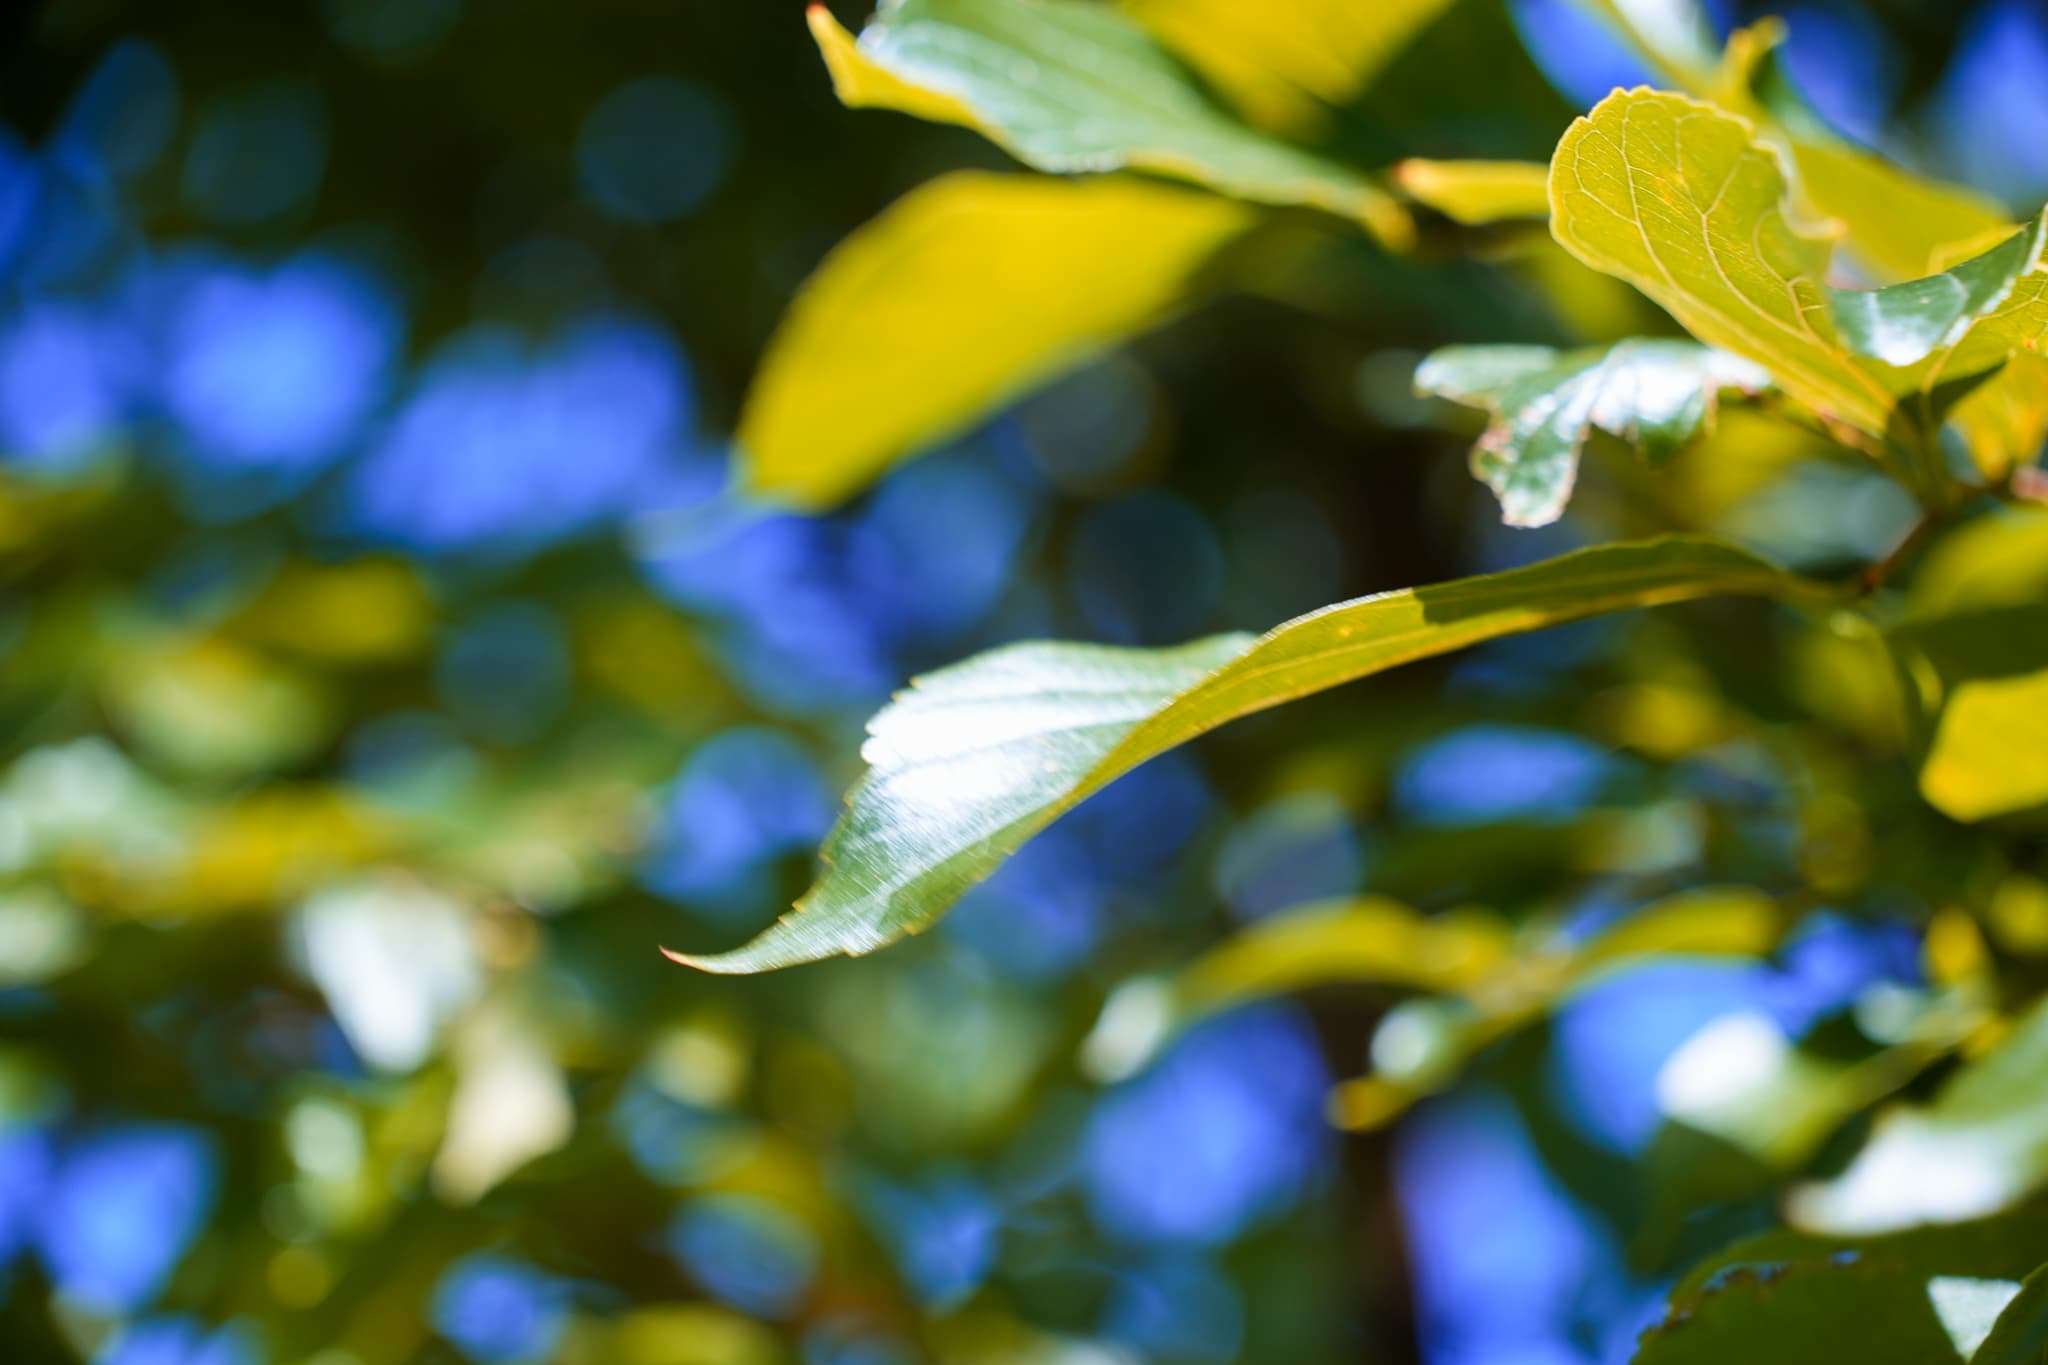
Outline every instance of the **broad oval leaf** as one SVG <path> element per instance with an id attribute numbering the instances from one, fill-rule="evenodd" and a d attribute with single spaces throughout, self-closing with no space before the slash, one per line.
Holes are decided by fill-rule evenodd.
<path id="1" fill-rule="evenodd" d="M 795 909 L 742 949 L 715 956 L 671 956 L 708 971 L 751 972 L 871 950 L 928 927 L 966 890 L 1062 813 L 1142 762 L 1236 718 L 1407 663 L 1506 635 L 1603 613 L 1727 594 L 1800 597 L 1825 591 L 1727 544 L 1701 538 L 1673 537 L 1593 548 L 1515 571 L 1358 599 L 1300 617 L 1260 637 L 1226 634 L 1167 651 L 1036 642 L 1001 648 L 925 677 L 874 718 L 864 753 L 871 769 L 850 795 L 848 810 L 824 847 L 824 872 Z"/>
<path id="2" fill-rule="evenodd" d="M 1252 211 L 1216 196 L 1128 178 L 1069 181 L 960 172 L 916 189 L 836 248 L 803 288 L 767 353 L 738 426 L 740 477 L 750 492 L 807 508 L 824 508 L 855 492 L 901 458 L 967 427 L 992 409 L 1091 354 L 1160 321 L 1195 295 L 1204 264 L 1249 226 Z"/>
<path id="3" fill-rule="evenodd" d="M 1414 36 L 1453 5 L 1456 0 L 1378 0 L 1368 5 L 1352 0 L 1269 0 L 1250 6 L 1239 0 L 1122 0 L 1122 7 L 1260 122 L 1291 129 L 1315 124 L 1329 106 L 1342 105 L 1360 93 Z"/>
<path id="4" fill-rule="evenodd" d="M 1561 515 L 1574 487 L 1582 448 L 1595 426 L 1634 444 L 1653 460 L 1667 458 L 1709 428 L 1721 392 L 1757 393 L 1769 386 L 1770 376 L 1754 364 L 1728 353 L 1682 341 L 1636 338 L 1604 348 L 1567 352 L 1532 346 L 1453 347 L 1435 352 L 1417 369 L 1417 391 L 1488 410 L 1493 416 L 1471 455 L 1473 471 L 1499 498 L 1506 523 L 1527 528 L 1549 524 Z"/>
<path id="5" fill-rule="evenodd" d="M 1983 1302 L 2010 1303 L 2021 1279 L 2037 1268 L 2048 1249 L 2048 1213 L 2036 1208 L 1982 1221 L 1859 1240 L 1839 1240 L 1785 1232 L 1767 1233 L 1737 1245 L 1692 1270 L 1673 1292 L 1666 1317 L 1642 1336 L 1634 1359 L 1637 1365 L 1722 1365 L 1737 1360 L 1769 1365 L 1839 1360 L 1871 1365 L 1960 1365 Z"/>
<path id="6" fill-rule="evenodd" d="M 1384 190 L 1356 171 L 1258 132 L 1215 103 L 1184 66 L 1133 19 L 1110 6 L 1086 0 L 887 0 L 856 41 L 820 4 L 810 8 L 810 20 L 842 100 L 851 107 L 882 107 L 972 127 L 1036 169 L 1057 173 L 1139 169 L 1202 184 L 1225 194 L 1261 203 L 1321 208 L 1361 223 L 1390 244 L 1405 242 L 1413 232 L 1405 211 Z"/>

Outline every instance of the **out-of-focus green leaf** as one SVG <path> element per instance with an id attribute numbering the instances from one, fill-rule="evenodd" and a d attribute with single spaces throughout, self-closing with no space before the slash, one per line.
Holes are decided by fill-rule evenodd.
<path id="1" fill-rule="evenodd" d="M 1890 634 L 1892 646 L 1916 692 L 1921 712 L 1928 718 L 1920 788 L 1928 801 L 1953 819 L 1975 821 L 2048 803 L 2048 610 L 2037 603 L 1968 611 L 1900 626 Z"/>
<path id="2" fill-rule="evenodd" d="M 1368 5 L 1349 0 L 1273 0 L 1251 7 L 1238 0 L 1122 0 L 1121 7 L 1263 124 L 1285 127 L 1312 125 L 1327 107 L 1347 103 L 1422 29 L 1446 11 L 1456 0 L 1382 0 Z"/>
<path id="3" fill-rule="evenodd" d="M 993 408 L 1083 358 L 1160 320 L 1189 298 L 1204 264 L 1251 223 L 1250 210 L 1214 196 L 1123 177 L 1073 181 L 962 172 L 916 189 L 840 245 L 806 284 L 764 358 L 738 430 L 742 480 L 751 492 L 809 508 L 826 507 L 857 491 L 899 459 L 972 424 Z"/>
<path id="4" fill-rule="evenodd" d="M 1967 1314 L 1967 1285 L 1984 1281 L 2012 1286 L 2035 1269 L 2048 1246 L 2048 1218 L 2039 1210 L 2024 1210 L 1995 1219 L 1855 1241 L 1774 1232 L 1743 1242 L 1692 1270 L 1672 1294 L 1666 1318 L 1643 1335 L 1634 1359 L 1639 1365 L 1719 1365 L 1740 1359 L 1761 1364 L 1853 1359 L 1860 1365 L 1938 1365 L 1965 1359 L 1956 1342 Z"/>
<path id="5" fill-rule="evenodd" d="M 1009 646 L 927 676 L 874 719 L 864 752 L 871 770 L 850 796 L 850 808 L 826 845 L 824 873 L 796 908 L 747 946 L 719 956 L 677 958 L 710 971 L 750 972 L 874 949 L 924 928 L 1052 819 L 1138 764 L 1231 720 L 1400 665 L 1490 639 L 1612 611 L 1729 594 L 1793 597 L 1817 591 L 1762 560 L 1711 539 L 1676 537 L 1595 548 L 1510 572 L 1365 598 L 1310 613 L 1258 638 L 1226 634 L 1168 651 L 1040 643 Z"/>
<path id="6" fill-rule="evenodd" d="M 1513 938 L 1503 920 L 1474 909 L 1433 916 L 1386 897 L 1365 898 L 1307 905 L 1262 919 L 1163 980 L 1143 979 L 1129 983 L 1112 996 L 1083 1054 L 1099 1079 L 1118 1079 L 1140 1068 L 1173 1037 L 1199 1020 L 1252 1001 L 1331 985 L 1384 985 L 1431 992 L 1456 992 L 1483 980 L 1506 959 Z"/>
<path id="7" fill-rule="evenodd" d="M 1535 346 L 1450 347 L 1432 354 L 1416 372 L 1417 391 L 1488 410 L 1493 418 L 1471 454 L 1474 474 L 1496 492 L 1507 524 L 1530 527 L 1551 523 L 1561 515 L 1576 481 L 1580 452 L 1595 426 L 1632 443 L 1653 460 L 1665 459 L 1710 427 L 1719 393 L 1730 390 L 1753 393 L 1768 387 L 1771 377 L 1748 360 L 1684 341 L 1633 339 L 1605 348 L 1566 352 Z"/>
<path id="8" fill-rule="evenodd" d="M 2048 508 L 2024 505 L 2004 508 L 1947 532 L 1926 552 L 1909 585 L 1906 607 L 1909 617 L 1927 619 L 1990 607 L 2031 605 L 2048 599 Z"/>
<path id="9" fill-rule="evenodd" d="M 1548 168 L 1535 162 L 1487 161 L 1445 161 L 1411 158 L 1397 163 L 1392 172 L 1395 183 L 1406 195 L 1457 222 L 1477 226 L 1520 219 L 1537 220 L 1548 218 Z"/>
<path id="10" fill-rule="evenodd" d="M 2016 1296 L 2011 1298 L 1995 1320 L 1988 1335 L 1970 1357 L 1971 1365 L 2038 1365 L 2048 1358 L 2048 1265 L 2027 1277 Z"/>
<path id="11" fill-rule="evenodd" d="M 1405 241 L 1412 231 L 1405 212 L 1384 190 L 1356 171 L 1258 132 L 1215 104 L 1181 63 L 1128 15 L 1089 0 L 891 0 L 854 41 L 820 5 L 809 13 L 842 100 L 852 107 L 884 107 L 973 127 L 1031 166 L 1057 174 L 1130 168 L 1185 179 L 1255 203 L 1321 208 L 1361 223 L 1390 244 Z"/>
<path id="12" fill-rule="evenodd" d="M 1788 1207 L 1795 1224 L 1817 1231 L 1840 1234 L 1887 1232 L 1925 1222 L 1946 1222 L 1984 1216 L 2018 1204 L 2048 1179 L 2048 1046 L 2048 1003 L 2035 1003 L 1990 1051 L 1954 1075 L 1928 1107 L 1885 1114 L 1867 1145 L 1838 1177 L 1795 1190 Z"/>
<path id="13" fill-rule="evenodd" d="M 1776 943 L 1784 916 L 1772 899 L 1750 888 L 1698 888 L 1652 904 L 1576 946 L 1554 934 L 1514 933 L 1493 913 L 1469 908 L 1431 916 L 1383 896 L 1311 905 L 1266 918 L 1228 940 L 1165 980 L 1140 979 L 1113 994 L 1083 1053 L 1099 1076 L 1109 1080 L 1133 1072 L 1182 1030 L 1205 1017 L 1252 1001 L 1332 985 L 1377 985 L 1463 997 L 1463 1006 L 1442 1019 L 1448 1059 L 1461 1058 L 1548 1008 L 1557 998 L 1607 970 L 1650 955 L 1762 956 Z"/>

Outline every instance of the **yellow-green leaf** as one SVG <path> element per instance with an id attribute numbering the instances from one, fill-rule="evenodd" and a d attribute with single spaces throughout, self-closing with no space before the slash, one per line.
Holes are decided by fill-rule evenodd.
<path id="1" fill-rule="evenodd" d="M 1792 221 L 1787 179 L 1777 150 L 1759 140 L 1753 123 L 1684 96 L 1638 90 L 1613 94 L 1567 131 L 1552 166 L 1553 230 L 1559 241 L 1587 264 L 1635 284 L 1700 339 L 1743 356 L 1770 371 L 1780 388 L 1824 418 L 1864 433 L 1873 448 L 1904 444 L 1929 484 L 1946 479 L 1932 458 L 1932 435 L 1955 402 L 1997 370 L 2016 351 L 2032 350 L 2048 326 L 2048 272 L 2042 265 L 2048 218 L 1941 274 L 1868 291 L 1832 290 L 1825 285 L 1832 250 L 1829 237 Z"/>
<path id="2" fill-rule="evenodd" d="M 1406 241 L 1413 230 L 1405 212 L 1387 192 L 1357 171 L 1261 133 L 1215 103 L 1186 68 L 1131 17 L 1093 0 L 889 0 L 855 41 L 820 5 L 809 16 L 843 101 L 852 107 L 884 107 L 975 128 L 1036 169 L 1057 173 L 1142 170 L 1198 183 L 1232 196 L 1266 204 L 1320 208 L 1362 223 L 1390 244 Z"/>
<path id="3" fill-rule="evenodd" d="M 1541 220 L 1549 216 L 1548 167 L 1532 162 L 1463 160 L 1445 161 L 1411 158 L 1395 164 L 1392 175 L 1397 186 L 1412 199 L 1460 223 L 1475 226 L 1520 219 Z"/>
<path id="4" fill-rule="evenodd" d="M 1684 96 L 1641 89 L 1613 94 L 1568 129 L 1553 159 L 1550 184 L 1553 232 L 1561 244 L 1591 267 L 1634 283 L 1698 338 L 1764 366 L 1782 389 L 1816 412 L 1877 436 L 1886 432 L 1894 407 L 1893 393 L 1853 355 L 1836 331 L 1825 281 L 1830 252 L 1828 237 L 1790 221 L 1786 207 L 1788 185 L 1776 151 L 1758 142 L 1751 123 Z"/>
<path id="5" fill-rule="evenodd" d="M 807 508 L 827 507 L 858 490 L 898 460 L 971 425 L 996 407 L 1079 360 L 1159 321 L 1192 296 L 1204 263 L 1252 222 L 1251 210 L 1213 195 L 1115 176 L 1082 181 L 962 172 L 924 185 L 842 243 L 807 282 L 766 354 L 737 431 L 741 476 L 749 491 Z"/>
<path id="6" fill-rule="evenodd" d="M 1933 806 L 1957 820 L 1973 821 L 2048 804 L 2048 609 L 2037 601 L 2023 605 L 1983 608 L 1909 623 L 1891 631 L 1890 641 L 1925 717 L 1925 752 L 1920 775 L 1921 792 Z"/>
<path id="7" fill-rule="evenodd" d="M 1842 246 L 1878 285 L 1917 278 L 1979 253 L 2017 230 L 2001 206 L 1981 194 L 1909 171 L 1876 154 L 1837 138 L 1807 105 L 1781 62 L 1786 30 L 1782 19 L 1768 18 L 1731 35 L 1714 88 L 1706 93 L 1725 109 L 1755 119 L 1766 136 L 1789 154 L 1800 199 L 1812 215 L 1839 228 Z"/>
<path id="8" fill-rule="evenodd" d="M 1729 594 L 1799 596 L 1821 591 L 1740 550 L 1708 539 L 1677 537 L 1589 549 L 1524 569 L 1356 600 L 1303 616 L 1258 638 L 1226 634 L 1167 651 L 1050 643 L 1014 644 L 924 677 L 873 720 L 864 754 L 870 766 L 824 851 L 824 872 L 793 912 L 734 953 L 678 959 L 713 972 L 751 972 L 874 949 L 929 926 L 963 893 L 1059 815 L 1140 763 L 1234 719 L 1406 663 L 1506 635 L 1613 611 Z"/>
<path id="9" fill-rule="evenodd" d="M 1122 0 L 1122 7 L 1262 124 L 1295 128 L 1313 124 L 1326 107 L 1342 105 L 1360 93 L 1409 41 L 1456 1 L 1440 0 L 1273 0 L 1250 6 L 1239 0 Z"/>
<path id="10" fill-rule="evenodd" d="M 1955 1074 L 1926 1107 L 1897 1110 L 1881 1117 L 1868 1143 L 1840 1175 L 1796 1189 L 1788 1206 L 1795 1222 L 1812 1230 L 1844 1234 L 1880 1233 L 1930 1222 L 1953 1222 L 1994 1213 L 2015 1205 L 2048 1181 L 2048 1089 L 2041 1080 L 2048 1063 L 2048 1004 L 2035 1003 L 1991 1050 Z"/>

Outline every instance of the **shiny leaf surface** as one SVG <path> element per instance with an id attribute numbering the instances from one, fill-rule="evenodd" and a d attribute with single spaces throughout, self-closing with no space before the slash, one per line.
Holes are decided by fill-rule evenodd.
<path id="1" fill-rule="evenodd" d="M 1361 599 L 1308 614 L 1257 638 L 1228 634 L 1167 651 L 1034 642 L 1002 648 L 925 677 L 873 720 L 864 753 L 871 767 L 824 851 L 824 873 L 796 909 L 742 949 L 716 956 L 682 956 L 688 964 L 719 972 L 759 971 L 841 954 L 863 954 L 930 925 L 961 894 L 1057 816 L 1145 760 L 1242 716 L 1394 667 L 1498 637 L 1608 612 L 1726 594 L 1797 596 L 1813 590 L 1773 566 L 1717 541 L 1677 537 L 1589 549 L 1521 570 Z"/>
<path id="2" fill-rule="evenodd" d="M 1417 391 L 1488 410 L 1493 417 L 1472 453 L 1473 472 L 1499 497 L 1505 522 L 1517 526 L 1541 526 L 1557 520 L 1575 485 L 1582 446 L 1596 427 L 1632 443 L 1654 461 L 1670 456 L 1709 427 L 1722 391 L 1759 392 L 1770 384 L 1769 376 L 1754 364 L 1723 352 L 1680 341 L 1634 339 L 1603 349 L 1564 353 L 1542 347 L 1456 347 L 1434 353 L 1416 372 Z"/>

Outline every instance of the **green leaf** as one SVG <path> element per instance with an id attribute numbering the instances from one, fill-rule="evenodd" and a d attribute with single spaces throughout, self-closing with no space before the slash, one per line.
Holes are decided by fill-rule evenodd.
<path id="1" fill-rule="evenodd" d="M 1786 210 L 1787 182 L 1776 152 L 1756 140 L 1751 123 L 1684 96 L 1640 89 L 1612 94 L 1568 129 L 1553 159 L 1550 185 L 1553 234 L 1566 249 L 1590 266 L 1634 284 L 1702 341 L 1743 357 L 1769 370 L 1780 388 L 1817 413 L 1878 437 L 1887 431 L 1894 407 L 1893 393 L 1854 355 L 1836 331 L 1825 281 L 1830 250 L 1827 237 L 1791 222 Z"/>
<path id="2" fill-rule="evenodd" d="M 1605 348 L 1566 352 L 1531 346 L 1453 347 L 1433 353 L 1416 372 L 1418 392 L 1489 410 L 1494 417 L 1472 452 L 1473 473 L 1496 492 L 1507 524 L 1526 527 L 1546 525 L 1560 517 L 1575 484 L 1581 450 L 1595 426 L 1634 444 L 1653 460 L 1667 458 L 1710 426 L 1718 394 L 1729 389 L 1755 394 L 1768 386 L 1770 377 L 1750 361 L 1684 341 L 1634 339 Z"/>
<path id="3" fill-rule="evenodd" d="M 1409 197 L 1459 223 L 1474 227 L 1514 220 L 1540 220 L 1548 218 L 1548 167 L 1532 162 L 1465 160 L 1445 161 L 1410 158 L 1395 164 L 1392 174 L 1397 187 Z"/>
<path id="4" fill-rule="evenodd" d="M 1946 411 L 2019 349 L 2031 349 L 2048 323 L 2048 273 L 2039 269 L 2048 219 L 1943 274 L 1868 291 L 1829 290 L 1830 237 L 1792 222 L 1782 161 L 1749 121 L 1680 95 L 1640 90 L 1614 93 L 1567 131 L 1552 164 L 1553 233 L 1585 263 L 1635 284 L 1700 339 L 1753 361 L 1771 373 L 1780 388 L 1821 416 L 1881 443 L 1910 431 L 1922 462 Z"/>
<path id="5" fill-rule="evenodd" d="M 1548 1008 L 1560 995 L 1650 955 L 1761 956 L 1777 941 L 1784 917 L 1770 898 L 1747 888 L 1700 888 L 1653 903 L 1580 945 L 1523 931 L 1519 938 L 1499 916 L 1481 909 L 1463 909 L 1430 916 L 1384 896 L 1311 904 L 1267 917 L 1223 942 L 1169 977 L 1139 979 L 1113 994 L 1085 1051 L 1098 1079 L 1116 1079 L 1135 1071 L 1182 1030 L 1215 1013 L 1274 996 L 1336 985 L 1374 985 L 1459 996 L 1468 1007 L 1453 1012 L 1456 1054 L 1465 1055 Z"/>
<path id="6" fill-rule="evenodd" d="M 1122 0 L 1121 7 L 1262 124 L 1294 128 L 1316 125 L 1329 107 L 1343 105 L 1358 95 L 1412 38 L 1451 7 L 1455 0 L 1379 0 L 1369 5 L 1350 0 L 1268 0 L 1251 7 L 1238 0 Z"/>
<path id="7" fill-rule="evenodd" d="M 1988 1335 L 1969 1358 L 1972 1365 L 2038 1365 L 2048 1358 L 2048 1265 L 2027 1277 L 2016 1293 L 1999 1313 Z"/>
<path id="8" fill-rule="evenodd" d="M 1204 266 L 1253 222 L 1252 210 L 1211 195 L 1119 176 L 1071 182 L 1035 176 L 960 173 L 924 184 L 841 244 L 805 285 L 766 353 L 738 427 L 739 474 L 748 491 L 807 508 L 824 508 L 857 491 L 901 458 L 970 426 L 990 411 L 1087 356 L 1158 323 L 1199 293 Z"/>
<path id="9" fill-rule="evenodd" d="M 1216 104 L 1180 62 L 1128 15 L 1090 0 L 887 0 L 856 42 L 821 5 L 811 8 L 810 21 L 843 101 L 851 107 L 883 107 L 973 127 L 1034 168 L 1060 174 L 1129 168 L 1191 181 L 1232 196 L 1266 204 L 1321 208 L 1361 223 L 1390 244 L 1406 242 L 1413 231 L 1405 212 L 1384 190 L 1356 171 L 1255 131 Z"/>
<path id="10" fill-rule="evenodd" d="M 1062 813 L 1139 764 L 1231 720 L 1394 667 L 1499 637 L 1607 612 L 1729 594 L 1797 597 L 1826 592 L 1734 547 L 1701 538 L 1677 537 L 1589 549 L 1520 570 L 1360 599 L 1311 613 L 1259 637 L 1226 634 L 1167 651 L 1046 643 L 1011 645 L 927 676 L 874 718 L 864 754 L 871 766 L 824 850 L 824 873 L 794 911 L 737 952 L 678 960 L 715 972 L 752 972 L 877 948 L 929 926 L 966 890 Z"/>
<path id="11" fill-rule="evenodd" d="M 1673 1292 L 1665 1319 L 1642 1336 L 1634 1359 L 1638 1365 L 1724 1365 L 1734 1360 L 1766 1365 L 1849 1360 L 1861 1365 L 1954 1365 L 1965 1358 L 1957 1338 L 1966 1340 L 1985 1302 L 2009 1297 L 2048 1250 L 2048 1215 L 2033 1209 L 1983 1221 L 1855 1241 L 1776 1232 L 1746 1241 L 1694 1268 Z"/>
<path id="12" fill-rule="evenodd" d="M 1795 1223 L 1812 1230 L 1837 1234 L 1887 1232 L 1927 1222 L 1946 1222 L 1984 1216 L 2018 1204 L 2048 1178 L 2048 1004 L 2040 1001 L 2011 1025 L 2010 1032 L 1990 1051 L 1954 1075 L 1929 1106 L 1887 1113 L 1848 1168 L 1833 1179 L 1795 1189 L 1787 1206 Z M 2043 1243 L 2040 1258 L 2048 1258 L 2048 1243 Z"/>
<path id="13" fill-rule="evenodd" d="M 2048 608 L 2035 603 L 1986 608 L 1902 624 L 1888 638 L 1926 718 L 1920 781 L 1923 796 L 1940 811 L 1961 822 L 1979 820 L 2048 804 Z"/>

